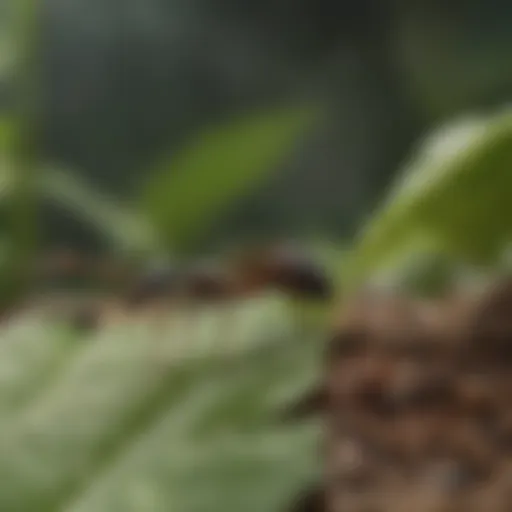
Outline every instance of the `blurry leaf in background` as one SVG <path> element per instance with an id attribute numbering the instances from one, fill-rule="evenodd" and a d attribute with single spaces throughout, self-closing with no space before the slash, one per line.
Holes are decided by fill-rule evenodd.
<path id="1" fill-rule="evenodd" d="M 483 264 L 493 263 L 510 240 L 512 228 L 512 112 L 507 109 L 494 116 L 469 119 L 440 130 L 424 147 L 408 166 L 396 189 L 392 192 L 383 207 L 377 211 L 362 234 L 352 253 L 346 276 L 354 285 L 358 285 L 372 273 L 389 264 L 406 252 L 418 249 L 443 252 L 456 256 L 464 262 Z"/>
<path id="2" fill-rule="evenodd" d="M 263 182 L 292 150 L 298 139 L 313 122 L 315 112 L 305 109 L 283 109 L 233 121 L 222 127 L 215 128 L 202 134 L 180 154 L 176 155 L 155 174 L 150 174 L 147 185 L 142 197 L 143 207 L 169 246 L 179 250 L 202 231 L 207 230 L 216 217 L 235 201 L 242 201 L 245 195 Z"/>
<path id="3" fill-rule="evenodd" d="M 67 169 L 63 171 L 47 168 L 41 175 L 41 192 L 45 198 L 58 203 L 68 211 L 74 214 L 80 219 L 95 227 L 98 232 L 103 235 L 107 243 L 122 251 L 134 251 L 138 253 L 152 252 L 157 250 L 156 239 L 152 225 L 134 210 L 116 203 L 114 199 L 94 189 L 81 178 Z"/>
<path id="4" fill-rule="evenodd" d="M 75 216 L 81 221 L 93 227 L 97 232 L 103 236 L 108 245 L 122 251 L 134 251 L 138 254 L 148 254 L 154 253 L 158 250 L 157 239 L 152 226 L 144 217 L 134 210 L 116 203 L 114 199 L 109 197 L 92 187 L 81 178 L 67 169 L 63 171 L 52 168 L 45 168 L 38 173 L 39 184 L 38 193 L 41 199 L 56 203 Z M 14 177 L 13 173 L 14 167 L 8 155 L 8 151 L 0 151 L 0 199 L 9 197 L 13 193 Z M 12 134 L 11 123 L 7 120 L 0 120 L 0 148 L 3 142 L 8 143 Z"/>
<path id="5" fill-rule="evenodd" d="M 200 312 L 192 325 L 179 313 L 168 316 L 168 326 L 129 322 L 105 328 L 82 343 L 49 325 L 25 317 L 1 332 L 0 353 L 0 408 L 4 420 L 0 428 L 0 510 L 51 512 L 139 512 L 176 510 L 180 512 L 281 511 L 292 495 L 317 472 L 315 451 L 318 431 L 313 423 L 300 426 L 278 424 L 277 412 L 307 388 L 315 378 L 319 345 L 313 340 L 298 337 L 283 302 L 266 299 L 240 304 L 233 310 Z"/>

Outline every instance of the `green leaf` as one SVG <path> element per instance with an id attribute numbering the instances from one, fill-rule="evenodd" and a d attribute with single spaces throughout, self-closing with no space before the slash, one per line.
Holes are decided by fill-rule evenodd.
<path id="1" fill-rule="evenodd" d="M 143 215 L 124 206 L 107 195 L 93 188 L 85 181 L 68 169 L 64 171 L 49 167 L 38 172 L 37 192 L 40 198 L 53 202 L 94 228 L 103 235 L 107 243 L 122 251 L 126 251 L 142 253 L 158 251 L 157 237 L 152 226 Z M 8 199 L 14 191 L 14 179 L 13 172 L 14 168 L 6 152 L 0 152 L 0 201 Z M 7 139 L 10 135 L 9 124 L 5 122 L 5 135 Z M 0 122 L 0 143 L 4 126 Z"/>
<path id="2" fill-rule="evenodd" d="M 167 244 L 179 249 L 211 225 L 212 221 L 235 201 L 242 201 L 247 194 L 267 178 L 290 152 L 300 136 L 313 121 L 313 113 L 309 110 L 285 109 L 257 115 L 248 119 L 236 119 L 224 126 L 202 133 L 180 154 L 175 155 L 150 177 L 142 198 L 143 208 L 161 232 Z"/>
<path id="3" fill-rule="evenodd" d="M 150 251 L 157 250 L 156 237 L 151 225 L 143 216 L 132 210 L 124 207 L 112 198 L 96 190 L 78 176 L 68 170 L 62 171 L 52 168 L 44 171 L 41 175 L 41 193 L 47 198 L 59 204 L 67 210 L 97 229 L 98 233 L 103 233 L 107 242 L 122 250 L 133 251 Z"/>
<path id="4" fill-rule="evenodd" d="M 311 340 L 299 339 L 283 302 L 267 298 L 225 309 L 199 312 L 189 319 L 183 311 L 169 316 L 165 325 L 136 321 L 108 326 L 90 338 L 71 338 L 29 319 L 21 319 L 1 335 L 0 352 L 0 407 L 3 419 L 0 434 L 0 509 L 22 512 L 138 512 L 175 510 L 180 512 L 281 511 L 294 492 L 316 472 L 315 451 L 317 432 L 316 425 L 290 426 L 279 425 L 275 416 L 277 410 L 304 389 L 314 377 L 319 346 Z"/>
<path id="5" fill-rule="evenodd" d="M 352 252 L 345 276 L 353 286 L 359 285 L 373 273 L 385 267 L 409 251 L 435 251 L 452 255 L 465 262 L 481 264 L 493 263 L 510 240 L 512 229 L 512 114 L 509 109 L 497 115 L 463 120 L 440 131 L 427 141 L 420 152 L 406 168 L 405 172 L 383 206 L 372 218 Z"/>

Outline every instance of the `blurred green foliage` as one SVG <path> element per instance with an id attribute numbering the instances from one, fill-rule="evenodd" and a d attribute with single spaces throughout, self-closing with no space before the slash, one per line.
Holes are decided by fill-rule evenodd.
<path id="1" fill-rule="evenodd" d="M 405 166 L 395 188 L 350 245 L 347 234 L 394 172 L 422 127 L 475 105 L 500 103 L 509 79 L 495 62 L 487 75 L 463 88 L 473 68 L 468 60 L 458 62 L 465 71 L 458 83 L 449 63 L 468 51 L 461 34 L 492 33 L 492 23 L 472 24 L 476 11 L 468 4 L 458 11 L 447 3 L 405 2 L 376 2 L 321 2 L 325 13 L 308 2 L 258 2 L 243 10 L 234 2 L 127 2 L 121 12 L 112 2 L 47 5 L 49 96 L 42 148 L 31 156 L 14 146 L 10 112 L 0 124 L 2 198 L 22 193 L 24 185 L 31 187 L 37 205 L 57 203 L 92 227 L 115 250 L 153 255 L 163 249 L 184 249 L 199 236 L 218 236 L 213 222 L 231 208 L 245 230 L 249 227 L 238 203 L 267 182 L 273 193 L 263 198 L 269 228 L 291 204 L 294 218 L 333 219 L 340 240 L 319 248 L 334 267 L 342 267 L 341 292 L 349 293 L 374 278 L 408 288 L 439 289 L 459 273 L 510 267 L 506 254 L 511 235 L 512 121 L 508 108 L 491 115 L 466 119 L 435 132 Z M 291 426 L 278 423 L 277 413 L 314 380 L 326 325 L 311 334 L 297 327 L 296 312 L 278 298 L 266 297 L 212 310 L 173 310 L 160 322 L 124 318 L 85 338 L 31 314 L 11 319 L 0 332 L 0 407 L 4 420 L 0 428 L 0 509 L 10 511 L 157 511 L 280 511 L 296 490 L 316 475 L 316 425 Z M 218 125 L 221 118 L 285 95 L 309 96 L 332 99 L 332 118 L 290 162 L 290 173 L 282 163 L 311 123 L 302 109 L 272 109 L 263 115 Z M 2 234 L 2 267 L 8 271 L 26 245 L 13 229 L 35 229 L 26 222 L 7 225 Z M 170 145 L 172 150 L 153 174 L 129 181 L 128 176 L 149 168 Z M 201 35 L 191 54 L 179 58 L 176 47 Z M 30 179 L 13 184 L 29 156 Z M 430 33 L 433 19 L 443 19 L 442 38 Z M 204 71 L 205 50 L 215 57 L 212 72 Z M 405 50 L 403 66 L 394 67 L 394 56 Z M 183 140 L 194 133 L 205 133 L 184 147 Z M 39 223 L 40 208 L 24 219 Z M 502 14 L 491 1 L 492 20 Z M 270 179 L 271 172 L 283 179 L 279 186 Z M 313 64 L 327 54 L 324 66 Z M 212 131 L 199 130 L 208 121 Z M 198 33 L 191 30 L 202 19 Z"/>
<path id="2" fill-rule="evenodd" d="M 207 229 L 211 226 L 227 206 L 244 200 L 251 191 L 267 178 L 270 172 L 275 171 L 311 124 L 314 117 L 312 110 L 302 109 L 285 109 L 244 117 L 230 122 L 227 126 L 217 127 L 201 136 L 180 155 L 175 155 L 170 164 L 163 165 L 163 170 L 149 173 L 146 188 L 143 193 L 142 211 L 146 212 L 150 221 L 157 229 L 166 247 L 176 250 L 182 250 Z"/>
<path id="3" fill-rule="evenodd" d="M 361 278 L 411 251 L 426 250 L 450 254 L 454 259 L 471 264 L 492 266 L 496 264 L 500 256 L 509 244 L 512 231 L 511 199 L 510 192 L 512 184 L 512 118 L 508 108 L 493 115 L 460 120 L 436 132 L 424 145 L 409 165 L 385 203 L 368 224 L 354 250 L 353 265 L 349 265 L 347 271 L 349 278 L 359 282 Z"/>
<path id="4" fill-rule="evenodd" d="M 86 181 L 127 201 L 145 180 L 144 173 L 167 155 L 179 155 L 185 142 L 208 126 L 244 112 L 288 100 L 320 99 L 330 106 L 330 113 L 316 132 L 283 166 L 282 172 L 258 184 L 248 199 L 214 223 L 204 236 L 208 240 L 259 230 L 280 233 L 312 231 L 322 228 L 334 235 L 352 235 L 363 215 L 371 209 L 420 134 L 441 121 L 474 108 L 497 106 L 509 98 L 511 81 L 508 59 L 512 42 L 507 23 L 512 9 L 506 0 L 492 0 L 483 7 L 479 2 L 364 0 L 345 2 L 322 0 L 246 2 L 242 8 L 234 0 L 200 0 L 189 2 L 170 0 L 127 0 L 121 13 L 113 0 L 92 3 L 88 0 L 74 0 L 67 3 L 43 2 L 41 55 L 44 150 L 59 166 L 75 168 Z M 81 222 L 53 214 L 46 238 L 51 242 L 69 240 L 82 244 Z M 0 79 L 0 105 L 8 104 L 11 94 Z M 3 17 L 8 29 L 9 16 Z"/>

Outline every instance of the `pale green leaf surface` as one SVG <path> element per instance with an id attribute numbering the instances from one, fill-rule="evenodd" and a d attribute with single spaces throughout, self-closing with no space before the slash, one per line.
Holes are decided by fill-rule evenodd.
<path id="1" fill-rule="evenodd" d="M 278 425 L 275 416 L 278 409 L 314 378 L 318 345 L 297 335 L 281 302 L 268 299 L 231 310 L 199 313 L 186 324 L 183 314 L 165 324 L 113 325 L 90 339 L 64 339 L 53 330 L 35 330 L 36 324 L 13 325 L 5 336 L 18 336 L 20 347 L 16 350 L 8 339 L 2 354 L 6 368 L 12 363 L 13 373 L 0 369 L 0 374 L 5 390 L 0 398 L 4 419 L 0 428 L 0 510 L 26 512 L 64 511 L 95 512 L 176 510 L 180 512 L 277 510 L 315 470 L 314 444 L 316 436 L 314 426 L 292 427 Z M 24 398 L 12 407 L 8 394 Z"/>
<path id="2" fill-rule="evenodd" d="M 350 260 L 348 280 L 356 285 L 407 251 L 418 250 L 437 251 L 449 253 L 469 262 L 493 262 L 510 238 L 512 227 L 512 113 L 508 109 L 492 117 L 468 119 L 444 129 L 428 140 L 420 152 L 406 168 L 405 172 L 383 206 L 370 220 L 360 239 L 356 244 Z"/>
<path id="3" fill-rule="evenodd" d="M 300 109 L 283 109 L 234 120 L 227 124 L 202 133 L 181 152 L 175 155 L 155 172 L 150 174 L 148 185 L 143 191 L 143 210 L 147 212 L 169 245 L 179 249 L 211 225 L 212 221 L 235 201 L 240 201 L 256 186 L 261 185 L 291 151 L 299 138 L 312 123 L 313 115 L 311 111 Z"/>
<path id="4" fill-rule="evenodd" d="M 65 361 L 69 358 L 70 352 L 78 347 L 75 337 L 68 332 L 34 319 L 25 319 L 22 323 L 14 322 L 3 330 L 0 346 L 0 412 L 5 415 L 10 415 L 34 395 L 41 387 L 43 383 L 50 380 L 59 368 L 60 363 Z M 41 338 L 46 341 L 41 343 Z"/>

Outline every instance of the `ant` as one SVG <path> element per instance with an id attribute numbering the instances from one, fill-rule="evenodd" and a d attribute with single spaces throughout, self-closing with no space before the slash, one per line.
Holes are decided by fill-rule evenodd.
<path id="1" fill-rule="evenodd" d="M 303 249 L 285 244 L 277 244 L 241 254 L 235 261 L 235 268 L 238 273 L 244 288 L 248 290 L 268 289 L 272 288 L 280 291 L 294 298 L 304 300 L 329 300 L 333 294 L 332 284 L 325 270 L 313 256 Z"/>
<path id="2" fill-rule="evenodd" d="M 195 303 L 211 303 L 233 299 L 243 299 L 273 289 L 281 291 L 290 296 L 302 300 L 326 300 L 333 296 L 331 282 L 324 269 L 310 256 L 303 251 L 282 246 L 274 246 L 260 250 L 252 250 L 237 255 L 229 261 L 226 269 L 213 265 L 198 265 L 187 271 L 181 270 L 169 264 L 160 265 L 142 273 L 129 293 L 129 303 L 138 304 L 154 300 L 179 296 Z"/>

